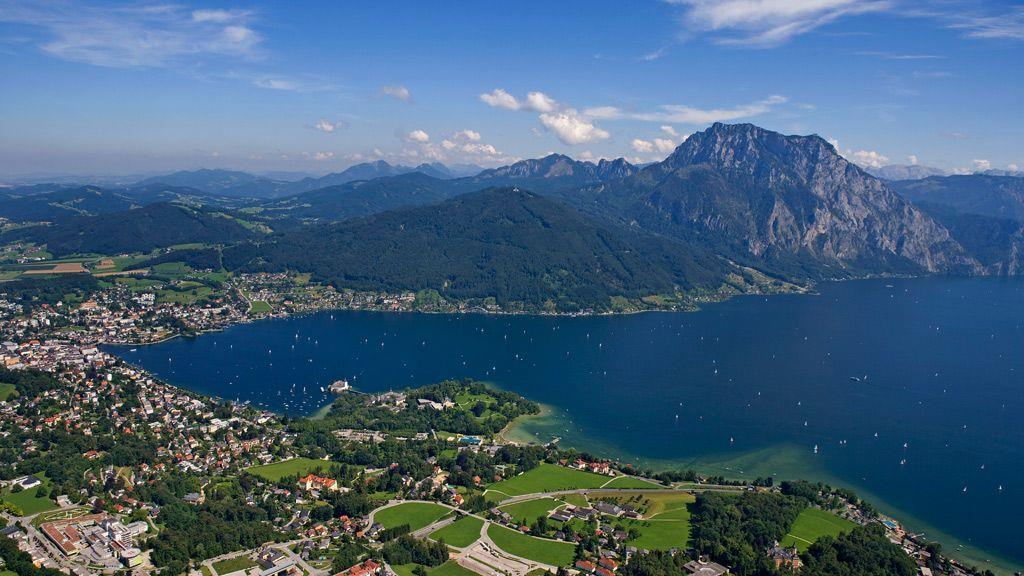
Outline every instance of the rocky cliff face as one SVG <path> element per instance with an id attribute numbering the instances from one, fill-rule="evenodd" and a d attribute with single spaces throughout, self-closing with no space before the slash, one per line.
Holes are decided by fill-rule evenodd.
<path id="1" fill-rule="evenodd" d="M 948 230 L 868 174 L 839 155 L 833 146 L 818 136 L 787 136 L 748 124 L 736 125 L 717 124 L 692 136 L 666 159 L 621 182 L 592 189 L 584 203 L 595 202 L 618 211 L 632 223 L 687 240 L 698 238 L 742 251 L 769 264 L 786 262 L 800 267 L 809 263 L 823 268 L 817 275 L 895 272 L 981 272 L 981 267 L 950 234 Z"/>

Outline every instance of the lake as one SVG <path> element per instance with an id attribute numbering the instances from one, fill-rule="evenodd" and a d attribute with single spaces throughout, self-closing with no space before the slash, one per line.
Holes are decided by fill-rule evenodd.
<path id="1" fill-rule="evenodd" d="M 517 438 L 550 440 L 650 466 L 690 466 L 731 476 L 777 475 L 824 480 L 854 488 L 915 529 L 942 540 L 948 549 L 963 545 L 960 556 L 975 560 L 998 557 L 998 567 L 1024 566 L 1024 538 L 1019 531 L 1024 505 L 1024 280 L 931 278 L 822 284 L 819 295 L 740 297 L 691 313 L 660 313 L 580 318 L 327 312 L 236 326 L 221 332 L 149 346 L 108 348 L 176 385 L 293 414 L 310 414 L 331 400 L 321 388 L 342 377 L 364 392 L 397 389 L 463 376 L 486 380 L 547 405 L 547 415 L 524 422 L 514 433 Z"/>

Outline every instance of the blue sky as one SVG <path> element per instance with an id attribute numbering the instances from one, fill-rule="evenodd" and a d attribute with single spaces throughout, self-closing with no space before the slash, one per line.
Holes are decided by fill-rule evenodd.
<path id="1" fill-rule="evenodd" d="M 0 1 L 0 175 L 46 172 L 117 174 L 203 167 L 328 172 L 362 161 L 473 163 L 488 166 L 556 151 L 583 158 L 661 159 L 689 134 L 715 121 L 750 122 L 787 133 L 816 133 L 836 142 L 841 152 L 861 164 L 917 163 L 955 170 L 1024 166 L 1024 5 L 1012 2 L 867 0 L 683 0 L 646 2 L 453 2 L 445 9 L 432 2 L 132 3 Z"/>

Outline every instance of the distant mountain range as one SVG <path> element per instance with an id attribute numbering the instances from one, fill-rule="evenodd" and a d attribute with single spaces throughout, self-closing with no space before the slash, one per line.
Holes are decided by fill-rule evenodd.
<path id="1" fill-rule="evenodd" d="M 945 170 L 938 168 L 913 164 L 915 165 L 889 165 L 878 167 L 862 167 L 865 171 L 874 176 L 881 179 L 890 181 L 909 180 L 913 180 L 925 178 L 932 176 L 943 176 L 947 174 Z"/>
<path id="2" fill-rule="evenodd" d="M 634 297 L 720 289 L 761 290 L 769 280 L 805 282 L 883 274 L 1017 274 L 1024 270 L 1024 179 L 1005 175 L 933 176 L 913 180 L 883 181 L 843 158 L 830 143 L 817 136 L 787 136 L 748 124 L 716 124 L 691 136 L 663 161 L 640 167 L 621 159 L 592 163 L 554 154 L 458 178 L 443 165 L 395 166 L 382 162 L 358 165 L 340 173 L 288 183 L 237 172 L 210 170 L 177 173 L 113 191 L 93 187 L 8 189 L 0 214 L 13 220 L 51 220 L 55 225 L 13 231 L 3 236 L 53 244 L 57 253 L 131 251 L 198 241 L 226 245 L 224 265 L 242 268 L 302 269 L 338 286 L 394 290 L 431 288 L 454 298 L 493 297 L 538 308 L 549 305 L 603 308 L 613 296 Z M 85 230 L 121 230 L 112 239 Z M 135 222 L 141 219 L 160 233 L 147 234 Z"/>
<path id="3" fill-rule="evenodd" d="M 450 168 L 440 163 L 425 163 L 414 167 L 390 164 L 384 161 L 374 161 L 355 165 L 341 172 L 328 174 L 320 177 L 306 177 L 296 181 L 275 179 L 264 176 L 258 176 L 243 172 L 217 169 L 204 169 L 176 172 L 171 174 L 151 177 L 136 183 L 131 187 L 159 184 L 188 187 L 217 195 L 242 198 L 276 198 L 343 184 L 355 181 L 397 176 L 410 173 L 421 173 L 440 179 L 447 179 L 462 176 L 469 170 L 474 174 L 484 169 L 469 165 L 461 165 L 457 168 Z"/>

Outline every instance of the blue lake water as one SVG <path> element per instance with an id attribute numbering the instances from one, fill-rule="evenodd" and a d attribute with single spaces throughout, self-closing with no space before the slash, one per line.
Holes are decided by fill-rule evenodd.
<path id="1" fill-rule="evenodd" d="M 398 389 L 461 376 L 488 380 L 552 407 L 551 416 L 527 423 L 519 433 L 545 441 L 558 435 L 564 443 L 651 465 L 717 466 L 733 475 L 778 473 L 837 481 L 871 495 L 914 527 L 942 537 L 948 548 L 962 543 L 969 557 L 1001 556 L 1002 565 L 1024 565 L 1024 539 L 1019 530 L 1024 500 L 1024 280 L 938 278 L 849 282 L 823 285 L 816 296 L 741 297 L 691 313 L 657 313 L 609 317 L 569 318 L 328 312 L 237 326 L 220 333 L 116 352 L 177 385 L 220 397 L 245 400 L 293 414 L 313 412 L 331 399 L 319 389 L 342 377 L 363 391 Z"/>

